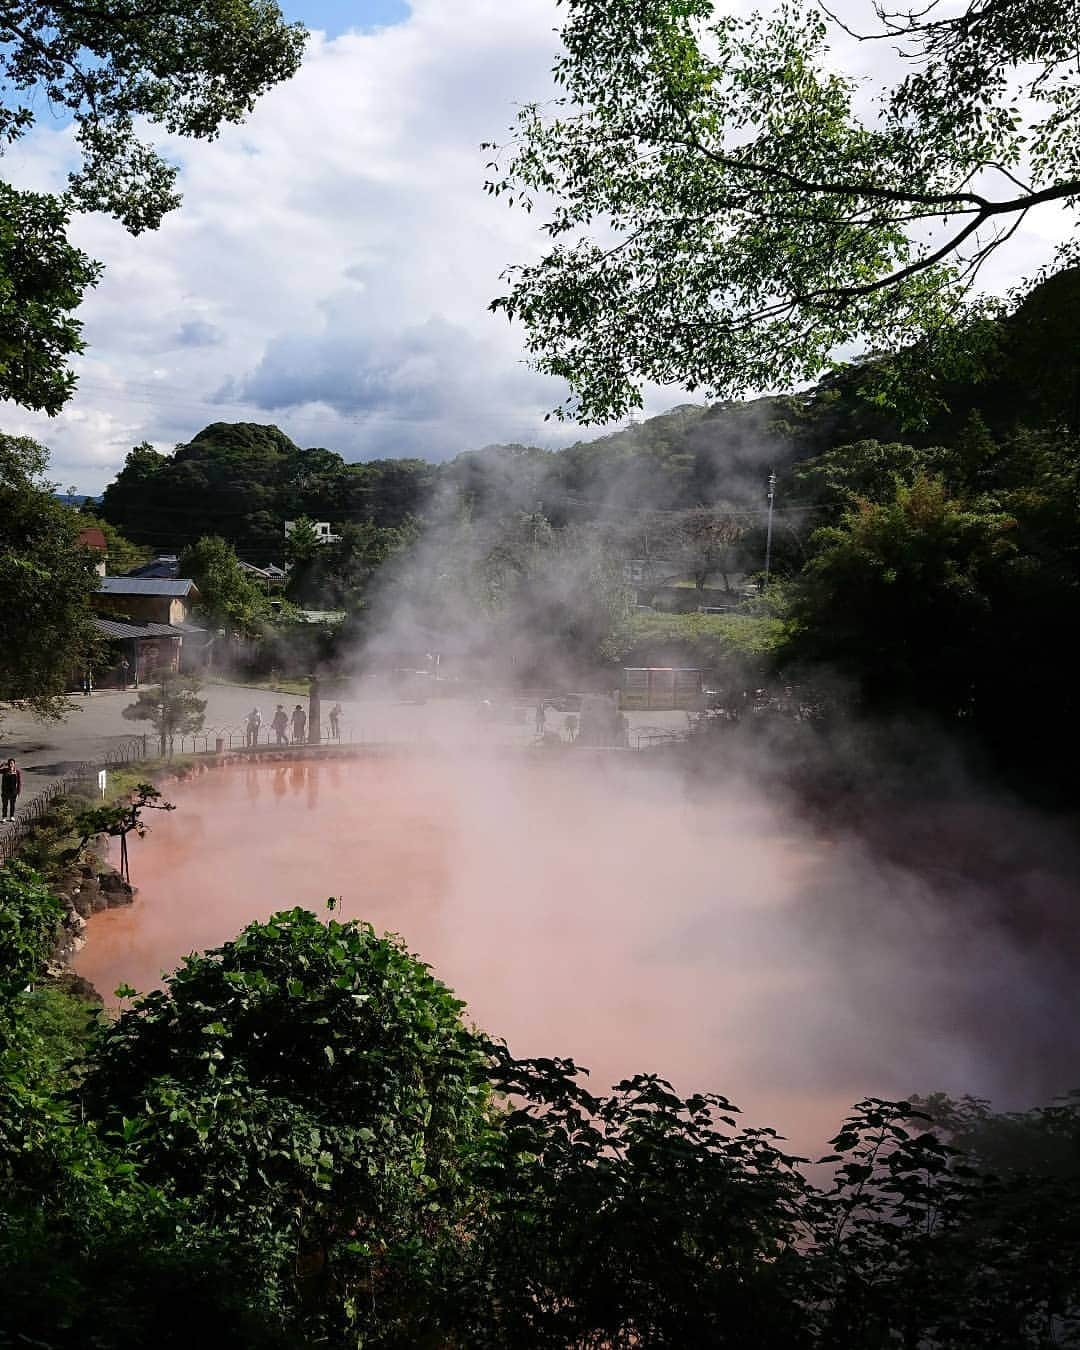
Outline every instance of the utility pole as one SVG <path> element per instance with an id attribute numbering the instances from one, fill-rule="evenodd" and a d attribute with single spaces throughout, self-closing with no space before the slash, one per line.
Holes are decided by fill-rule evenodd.
<path id="1" fill-rule="evenodd" d="M 770 472 L 768 480 L 768 490 L 767 497 L 768 505 L 767 530 L 764 575 L 764 587 L 768 586 L 770 573 L 774 500 L 775 494 L 776 476 L 775 472 Z"/>

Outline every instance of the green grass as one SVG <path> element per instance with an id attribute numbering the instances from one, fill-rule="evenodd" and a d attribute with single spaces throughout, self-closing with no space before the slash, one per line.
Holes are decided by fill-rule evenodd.
<path id="1" fill-rule="evenodd" d="M 49 877 L 55 877 L 63 868 L 65 857 L 74 847 L 80 837 L 74 830 L 74 818 L 81 812 L 103 804 L 101 795 L 94 785 L 87 784 L 84 790 L 73 791 L 56 798 L 51 805 L 48 814 L 41 818 L 20 843 L 17 856 Z M 194 756 L 182 755 L 171 759 L 155 758 L 116 767 L 108 767 L 104 803 L 111 804 L 126 798 L 143 782 L 154 783 L 161 773 L 180 768 L 194 761 Z"/>
<path id="2" fill-rule="evenodd" d="M 306 698 L 310 691 L 310 680 L 306 677 L 280 677 L 273 682 L 267 677 L 245 677 L 238 675 L 223 679 L 213 679 L 206 682 L 224 685 L 233 685 Z M 349 681 L 345 680 L 320 679 L 320 690 L 323 697 L 330 696 L 338 697 L 344 694 L 349 686 Z"/>
<path id="3" fill-rule="evenodd" d="M 737 613 L 714 615 L 695 613 L 679 614 L 658 612 L 632 614 L 619 636 L 619 660 L 633 659 L 634 653 L 661 647 L 682 648 L 688 662 L 706 668 L 720 667 L 732 660 L 766 661 L 782 642 L 786 633 L 785 621 L 772 617 Z"/>
<path id="4" fill-rule="evenodd" d="M 108 769 L 105 802 L 111 803 L 130 795 L 140 783 L 147 782 L 154 784 L 160 774 L 186 766 L 194 761 L 194 755 L 174 755 L 171 759 L 157 757 Z M 99 804 L 100 798 L 94 797 L 93 805 Z"/>

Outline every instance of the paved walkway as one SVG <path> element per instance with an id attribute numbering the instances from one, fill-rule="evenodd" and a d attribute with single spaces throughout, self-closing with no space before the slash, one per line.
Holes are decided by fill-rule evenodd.
<path id="1" fill-rule="evenodd" d="M 111 749 L 151 728 L 148 723 L 125 720 L 121 711 L 133 701 L 134 693 L 106 690 L 89 697 L 73 696 L 71 714 L 62 721 L 44 722 L 5 707 L 0 722 L 0 759 L 15 756 L 22 770 L 24 802 L 83 761 L 100 762 Z M 530 744 L 534 736 L 533 707 L 519 704 L 517 720 L 508 720 L 515 711 L 509 702 L 498 705 L 499 721 L 481 721 L 475 700 L 434 699 L 424 704 L 399 703 L 382 693 L 351 698 L 324 697 L 322 703 L 324 729 L 333 703 L 341 702 L 343 740 L 472 746 Z M 273 739 L 268 726 L 278 702 L 290 713 L 298 702 L 307 711 L 307 699 L 239 685 L 207 683 L 199 695 L 207 700 L 205 727 L 208 732 L 233 733 L 235 745 L 242 745 L 244 720 L 252 707 L 259 707 L 263 722 L 262 740 Z M 686 715 L 681 712 L 629 713 L 632 746 L 647 729 L 680 730 L 686 727 Z M 564 714 L 548 711 L 548 731 L 562 731 Z"/>

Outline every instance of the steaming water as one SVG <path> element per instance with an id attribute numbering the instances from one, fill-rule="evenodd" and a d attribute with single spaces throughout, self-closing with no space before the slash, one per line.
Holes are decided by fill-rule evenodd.
<path id="1" fill-rule="evenodd" d="M 745 783 L 707 792 L 630 758 L 480 759 L 404 754 L 395 757 L 251 766 L 213 771 L 169 789 L 177 811 L 151 820 L 152 832 L 131 848 L 137 903 L 95 917 L 76 967 L 108 996 L 123 980 L 145 991 L 188 952 L 220 944 L 250 921 L 297 903 L 320 910 L 327 895 L 341 896 L 345 915 L 397 932 L 468 1002 L 470 1016 L 521 1054 L 568 1054 L 591 1068 L 598 1089 L 634 1071 L 658 1071 L 682 1089 L 724 1092 L 756 1123 L 771 1123 L 805 1149 L 821 1144 L 859 1097 L 944 1089 L 992 1096 L 1002 1106 L 1027 1105 L 1073 1087 L 1080 1009 L 1058 935 L 1016 936 L 998 921 L 977 917 L 984 896 L 950 897 L 906 869 L 877 862 L 852 841 L 815 837 L 784 820 Z"/>

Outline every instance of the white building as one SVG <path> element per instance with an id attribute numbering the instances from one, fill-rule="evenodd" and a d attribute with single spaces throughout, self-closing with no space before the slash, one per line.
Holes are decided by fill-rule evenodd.
<path id="1" fill-rule="evenodd" d="M 341 537 L 331 532 L 331 523 L 322 521 L 311 522 L 320 543 L 324 544 L 338 542 Z M 284 527 L 286 539 L 290 536 L 296 526 L 297 522 L 287 520 Z"/>

